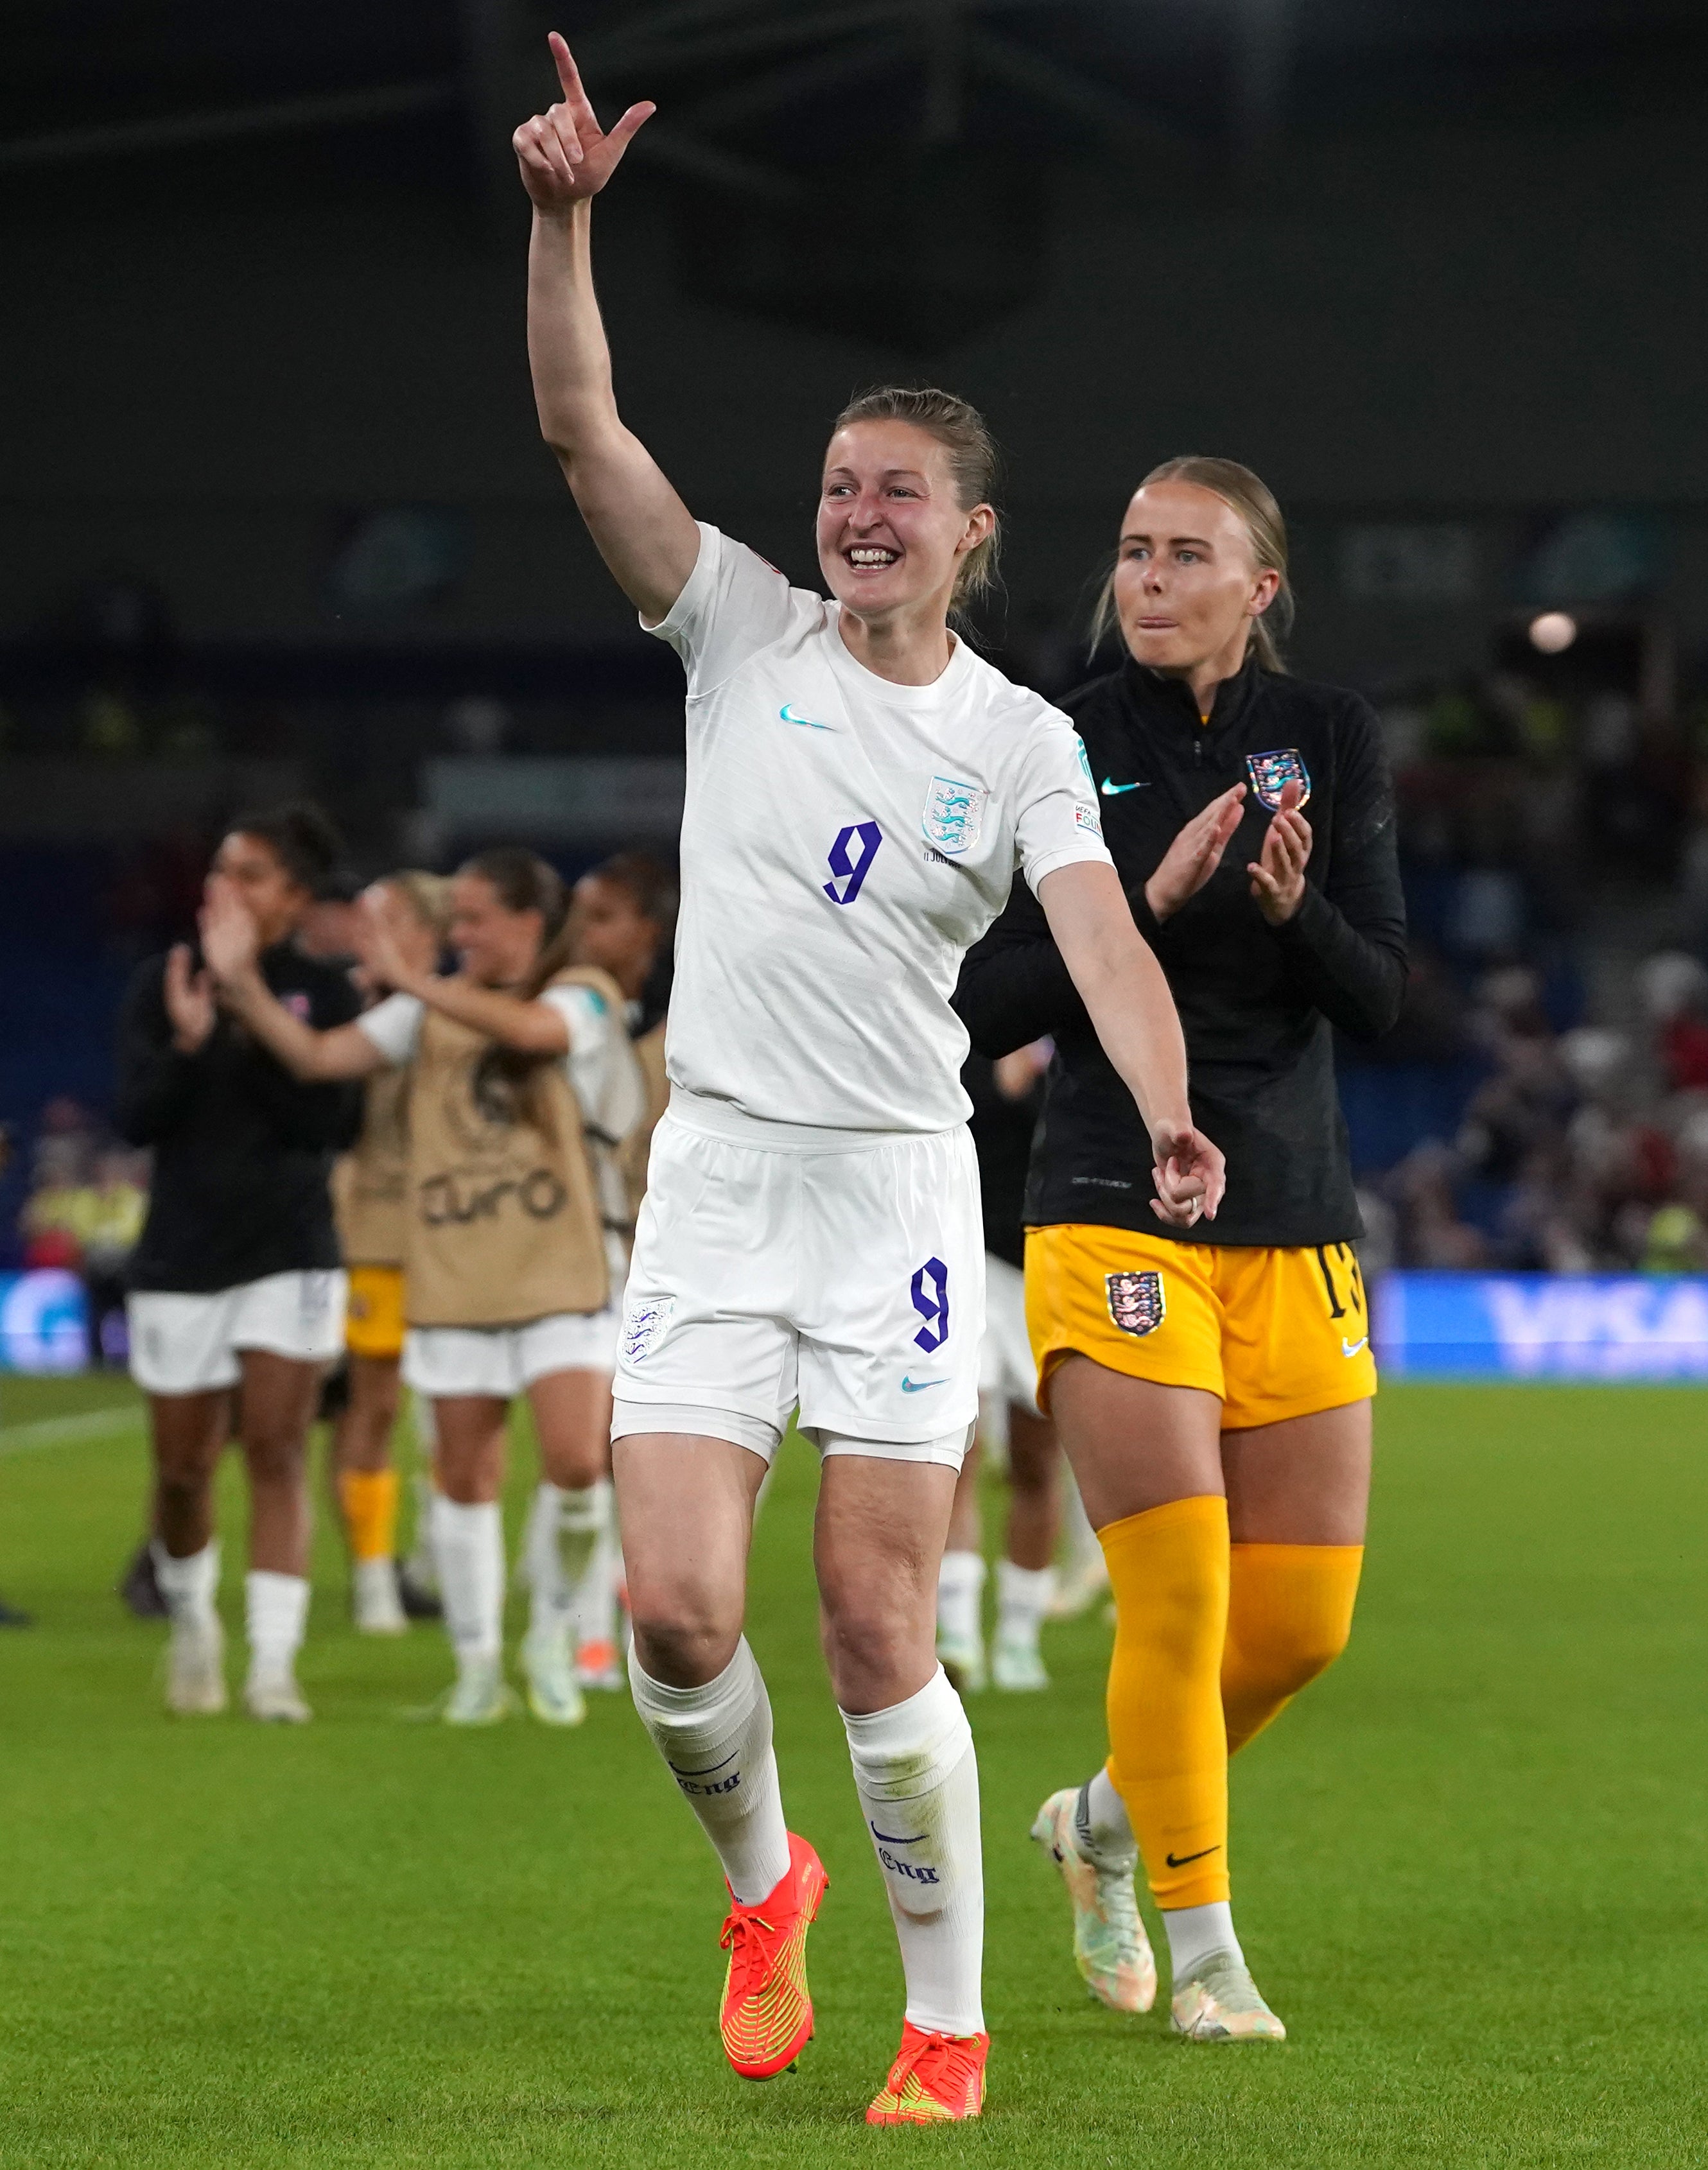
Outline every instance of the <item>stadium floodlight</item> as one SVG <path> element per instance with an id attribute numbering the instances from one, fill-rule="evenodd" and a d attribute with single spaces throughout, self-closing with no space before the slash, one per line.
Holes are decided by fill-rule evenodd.
<path id="1" fill-rule="evenodd" d="M 1529 638 L 1533 646 L 1545 655 L 1559 655 L 1570 648 L 1577 638 L 1579 629 L 1577 621 L 1566 612 L 1553 611 L 1541 613 L 1532 621 L 1529 628 Z"/>

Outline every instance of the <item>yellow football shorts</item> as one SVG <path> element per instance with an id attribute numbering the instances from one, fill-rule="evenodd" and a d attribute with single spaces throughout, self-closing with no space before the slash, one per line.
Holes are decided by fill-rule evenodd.
<path id="1" fill-rule="evenodd" d="M 403 1270 L 396 1266 L 353 1266 L 349 1269 L 345 1343 L 351 1354 L 365 1357 L 396 1359 L 401 1356 L 405 1333 Z"/>
<path id="2" fill-rule="evenodd" d="M 1365 1292 L 1355 1252 L 1349 1243 L 1303 1248 L 1207 1246 L 1102 1226 L 1066 1224 L 1028 1230 L 1025 1257 L 1027 1323 L 1046 1408 L 1050 1371 L 1064 1355 L 1078 1352 L 1115 1371 L 1161 1384 L 1201 1388 L 1223 1399 L 1224 1430 L 1247 1429 L 1345 1405 L 1374 1395 L 1377 1385 Z"/>

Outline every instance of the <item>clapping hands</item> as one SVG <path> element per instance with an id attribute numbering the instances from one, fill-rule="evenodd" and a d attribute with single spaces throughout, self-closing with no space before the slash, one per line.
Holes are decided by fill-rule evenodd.
<path id="1" fill-rule="evenodd" d="M 1297 781 L 1289 781 L 1283 788 L 1280 804 L 1266 832 L 1258 862 L 1248 863 L 1251 894 L 1265 919 L 1273 925 L 1282 925 L 1294 915 L 1303 900 L 1307 865 L 1313 844 L 1311 827 L 1299 809 L 1304 790 Z"/>

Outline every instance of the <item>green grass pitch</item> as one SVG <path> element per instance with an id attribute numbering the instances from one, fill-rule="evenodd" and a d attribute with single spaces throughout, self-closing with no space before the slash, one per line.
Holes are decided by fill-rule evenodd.
<path id="1" fill-rule="evenodd" d="M 622 1698 L 602 1698 L 576 1734 L 519 1722 L 472 1736 L 398 1720 L 447 1676 L 436 1628 L 391 1645 L 360 1643 L 344 1622 L 342 1569 L 327 1517 L 303 1676 L 318 1720 L 302 1730 L 164 1717 L 154 1680 L 163 1634 L 125 1616 L 110 1587 L 136 1531 L 144 1460 L 130 1390 L 117 1383 L 4 1382 L 0 1411 L 0 1590 L 39 1615 L 34 1631 L 0 1635 L 0 2166 L 168 2165 L 824 2165 L 882 2160 L 1317 2170 L 1347 2166 L 1693 2165 L 1708 2158 L 1708 1928 L 1705 1848 L 1708 1397 L 1691 1391 L 1395 1388 L 1379 1404 L 1379 1474 L 1368 1574 L 1348 1657 L 1235 1766 L 1234 1852 L 1239 1921 L 1256 1975 L 1293 2031 L 1284 2047 L 1199 2048 L 1091 2005 L 1070 1967 L 1060 1891 L 1025 1838 L 1038 1799 L 1099 1757 L 1106 1629 L 1098 1619 L 1049 1631 L 1050 1697 L 977 1698 L 988 1860 L 990 2097 L 981 2125 L 875 2134 L 859 2121 L 897 2040 L 900 1972 L 817 1648 L 808 1563 L 812 1457 L 792 1446 L 759 1529 L 751 1631 L 770 1682 L 790 1819 L 820 1846 L 834 1882 L 811 1949 L 819 2033 L 795 2076 L 746 2087 L 722 2067 L 715 2031 L 721 1888 L 712 1858 Z M 238 1619 L 242 1501 L 227 1469 L 227 1619 Z"/>

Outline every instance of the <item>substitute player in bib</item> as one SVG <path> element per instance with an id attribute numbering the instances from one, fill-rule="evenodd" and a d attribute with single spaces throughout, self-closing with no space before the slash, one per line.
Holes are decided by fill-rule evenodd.
<path id="1" fill-rule="evenodd" d="M 147 1396 L 157 1475 L 153 1553 L 157 1581 L 171 1617 L 166 1701 L 179 1713 L 220 1712 L 227 1703 L 211 1488 L 221 1454 L 233 1431 L 242 1448 L 252 1498 L 245 1611 L 251 1656 L 244 1702 L 255 1718 L 301 1723 L 310 1715 L 294 1676 L 309 1601 L 306 1436 L 322 1376 L 340 1346 L 345 1293 L 328 1188 L 335 1152 L 352 1142 L 360 1119 L 359 1095 L 334 1085 L 301 1085 L 217 1007 L 209 974 L 183 945 L 138 967 L 126 996 L 120 1031 L 115 1120 L 123 1136 L 155 1152 L 148 1216 L 130 1267 L 129 1323 L 131 1375 Z M 252 928 L 256 983 L 308 1028 L 331 1029 L 353 1017 L 359 1002 L 345 971 L 303 955 L 292 938 L 340 852 L 337 836 L 319 810 L 303 804 L 243 818 L 222 842 L 209 880 L 210 898 L 228 898 Z"/>
<path id="2" fill-rule="evenodd" d="M 1140 1136 L 1046 919 L 1022 894 L 966 964 L 956 1006 L 987 1054 L 1051 1032 L 1057 1046 L 1027 1200 L 1027 1312 L 1045 1393 L 1107 1556 L 1117 1607 L 1106 1770 L 1046 1803 L 1036 1825 L 1074 1897 L 1078 1959 L 1094 1993 L 1116 2008 L 1146 2009 L 1156 1978 L 1132 1893 L 1135 1836 L 1169 1937 L 1175 2028 L 1197 2040 L 1281 2036 L 1284 2028 L 1251 1983 L 1229 1907 L 1227 1761 L 1338 1654 L 1347 1638 L 1363 1555 L 1375 1375 L 1355 1242 L 1362 1232 L 1333 1077 L 1332 1029 L 1374 1039 L 1395 1019 L 1407 966 L 1392 797 L 1375 718 L 1357 695 L 1284 676 L 1269 626 L 1287 602 L 1285 531 L 1273 497 L 1250 471 L 1223 459 L 1175 459 L 1151 473 L 1128 506 L 1103 609 L 1125 640 L 1127 660 L 1067 701 L 1091 760 L 1117 870 L 1175 992 L 1187 1037 L 1195 1106 L 1227 1148 L 1229 1203 L 1213 1231 L 1161 1221 L 1132 1168 Z"/>
<path id="3" fill-rule="evenodd" d="M 965 1713 L 934 1656 L 935 1579 L 956 1480 L 977 1406 L 983 1253 L 976 1173 L 958 1075 L 966 1039 L 948 1004 L 961 954 L 1000 908 L 1017 869 L 1036 891 L 1148 1125 L 1167 1209 L 1184 1217 L 1219 1193 L 1219 1155 L 1191 1126 L 1177 1020 L 1109 866 L 1079 747 L 1063 719 L 984 663 L 947 628 L 950 604 L 987 575 L 995 535 L 989 438 L 966 404 L 940 392 L 874 393 L 844 411 L 827 446 L 817 517 L 819 564 L 835 601 L 796 589 L 752 553 L 695 520 L 618 413 L 591 272 L 591 204 L 651 109 L 637 105 L 602 132 L 561 38 L 551 40 L 564 99 L 513 138 L 535 214 L 530 255 L 529 349 L 541 424 L 599 549 L 650 631 L 677 649 L 688 674 L 688 791 L 682 841 L 683 898 L 667 1049 L 672 1100 L 654 1136 L 619 1354 L 613 1451 L 634 1630 L 630 1677 L 638 1711 L 720 1857 L 731 1894 L 721 2035 L 733 2069 L 758 2080 L 789 2066 L 812 2032 L 803 1948 L 827 1880 L 814 1848 L 784 1826 L 764 1682 L 742 1633 L 753 1499 L 792 1410 L 823 1458 L 815 1547 L 826 1653 L 863 1808 L 897 1928 L 908 1992 L 901 2050 L 867 2116 L 878 2124 L 976 2115 L 983 2100 L 982 1898 L 976 1765 Z"/>
<path id="4" fill-rule="evenodd" d="M 530 1517 L 532 1622 L 522 1650 L 531 1710 L 545 1723 L 573 1726 L 586 1715 L 575 1660 L 580 1587 L 609 1522 L 604 1477 L 626 1197 L 616 1154 L 644 1104 L 640 1069 L 621 1022 L 621 992 L 604 973 L 565 965 L 567 900 L 554 871 L 527 850 L 497 847 L 468 860 L 452 879 L 449 936 L 463 969 L 449 979 L 412 965 L 374 901 L 363 963 L 393 994 L 343 1031 L 315 1034 L 271 998 L 250 963 L 251 933 L 235 911 L 211 915 L 203 936 L 226 1002 L 299 1077 L 367 1077 L 387 1066 L 410 1068 L 404 1382 L 433 1403 L 435 1440 L 434 1550 L 458 1673 L 440 1708 L 447 1724 L 495 1724 L 511 1705 L 501 1669 L 505 1562 L 501 1505 L 509 1403 L 525 1393 L 538 1433 L 546 1505 Z"/>
<path id="5" fill-rule="evenodd" d="M 399 1481 L 390 1448 L 399 1404 L 399 1371 L 404 1338 L 404 1258 L 407 1232 L 407 1072 L 388 1069 L 367 1079 L 362 1129 L 356 1144 L 334 1168 L 333 1199 L 349 1280 L 345 1330 L 349 1395 L 333 1426 L 334 1459 L 339 1499 L 352 1563 L 352 1611 L 357 1632 L 384 1635 L 404 1633 L 409 1624 L 399 1598 L 394 1552 Z M 448 885 L 440 876 L 405 869 L 387 877 L 378 886 L 393 906 L 393 937 L 412 969 L 431 970 L 437 962 L 448 913 Z"/>
<path id="6" fill-rule="evenodd" d="M 577 879 L 573 893 L 569 929 L 570 960 L 608 971 L 624 997 L 624 1018 L 645 1085 L 645 1115 L 622 1142 L 617 1157 L 627 1193 L 629 1240 L 644 1196 L 651 1136 L 667 1104 L 668 1086 L 664 1064 L 665 1018 L 678 895 L 675 875 L 645 852 L 624 850 L 597 864 Z M 621 1547 L 613 1507 L 597 1554 L 582 1582 L 577 1670 L 583 1686 L 612 1691 L 627 1687 L 627 1670 L 620 1662 Z M 609 1478 L 601 1479 L 609 1498 Z"/>

